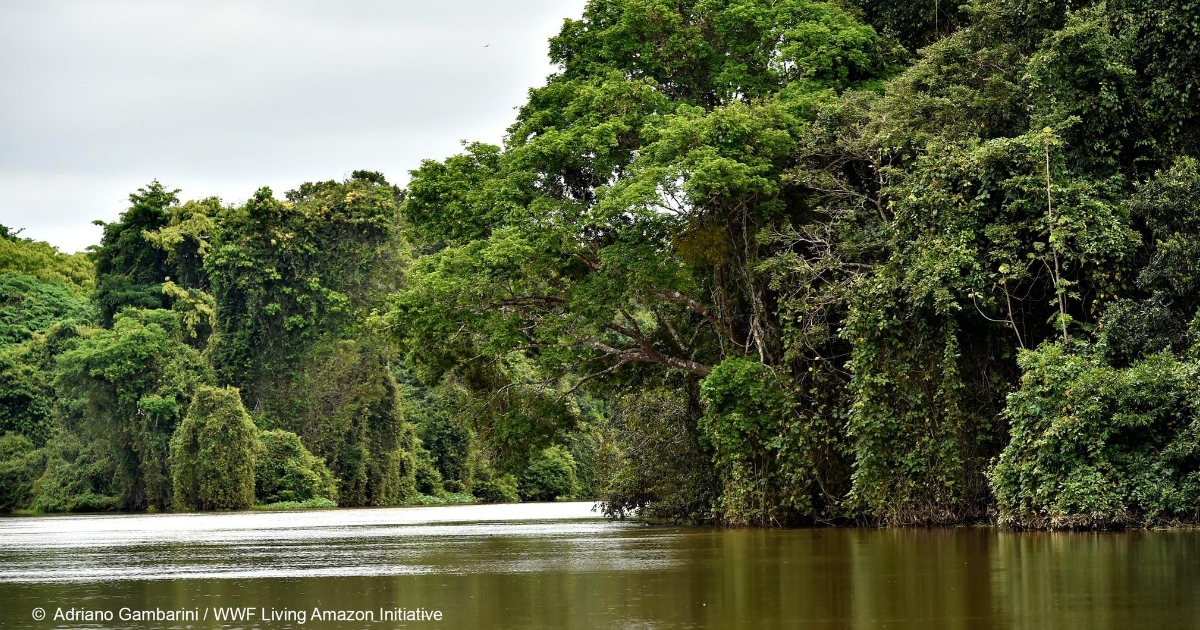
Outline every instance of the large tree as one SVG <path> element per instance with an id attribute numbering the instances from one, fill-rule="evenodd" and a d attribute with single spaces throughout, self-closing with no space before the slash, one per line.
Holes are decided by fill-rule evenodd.
<path id="1" fill-rule="evenodd" d="M 1191 106 L 1199 67 L 1191 6 L 1172 0 L 1080 4 L 979 0 L 943 25 L 889 6 L 863 3 L 863 17 L 898 37 L 881 36 L 838 5 L 812 2 L 672 2 L 595 0 L 550 43 L 559 72 L 531 93 L 503 147 L 469 145 L 464 154 L 417 169 L 402 209 L 420 251 L 385 321 L 403 342 L 422 379 L 465 383 L 487 401 L 568 400 L 578 389 L 640 397 L 666 384 L 685 398 L 697 457 L 709 457 L 721 484 L 713 512 L 733 523 L 858 516 L 893 522 L 953 522 L 985 517 L 994 501 L 986 470 L 1008 439 L 1004 407 L 1019 380 L 1018 352 L 1050 343 L 1090 343 L 1105 320 L 1160 348 L 1154 326 L 1170 324 L 1176 352 L 1188 346 L 1181 332 L 1194 315 L 1185 260 L 1190 224 L 1136 195 L 1138 184 L 1197 149 L 1197 111 Z M 1155 193 L 1185 208 L 1195 200 L 1178 175 L 1161 178 Z M 931 43 L 909 68 L 889 76 L 907 54 L 893 42 Z M 513 416 L 502 404 L 481 419 L 491 426 Z"/>
<path id="2" fill-rule="evenodd" d="M 748 356 L 770 367 L 785 363 L 775 289 L 764 266 L 780 247 L 772 235 L 817 219 L 807 191 L 786 177 L 817 105 L 855 87 L 870 86 L 887 72 L 891 50 L 869 27 L 835 4 L 792 0 L 784 2 L 593 2 L 551 42 L 551 55 L 561 69 L 545 86 L 532 91 L 503 148 L 472 144 L 466 153 L 416 170 L 402 210 L 425 255 L 416 260 L 387 318 L 427 379 L 456 378 L 506 396 L 518 391 L 557 401 L 597 376 L 659 379 L 672 372 L 686 374 L 685 391 L 698 403 L 698 383 L 727 358 Z M 817 489 L 810 475 L 797 473 L 807 484 L 784 503 L 809 506 Z M 492 417 L 502 421 L 510 412 L 498 408 Z"/>

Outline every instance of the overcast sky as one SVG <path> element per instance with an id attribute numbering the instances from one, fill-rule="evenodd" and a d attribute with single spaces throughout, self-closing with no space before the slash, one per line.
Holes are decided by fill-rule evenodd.
<path id="1" fill-rule="evenodd" d="M 558 32 L 564 18 L 579 18 L 585 0 L 296 1 L 90 2 L 0 0 L 0 222 L 72 252 L 97 243 L 101 232 L 92 219 L 115 220 L 127 204 L 127 194 L 154 179 L 181 190 L 184 199 L 217 195 L 227 202 L 240 203 L 265 184 L 280 194 L 304 181 L 340 179 L 357 169 L 379 170 L 398 184 L 425 158 L 440 159 L 459 151 L 461 139 L 499 142 L 530 87 L 540 85 L 552 70 L 547 57 L 547 39 Z"/>

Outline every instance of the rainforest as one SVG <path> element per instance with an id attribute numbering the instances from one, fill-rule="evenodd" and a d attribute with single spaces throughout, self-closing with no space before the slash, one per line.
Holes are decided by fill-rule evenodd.
<path id="1" fill-rule="evenodd" d="M 501 146 L 467 142 L 458 156 L 423 162 L 402 186 L 369 169 L 279 193 L 264 187 L 244 203 L 187 198 L 184 182 L 147 182 L 88 252 L 68 254 L 0 225 L 0 510 L 28 512 L 219 510 L 595 499 L 608 516 L 754 527 L 830 524 L 996 524 L 1012 528 L 1089 529 L 1165 526 L 1200 523 L 1200 3 L 1195 0 L 976 0 L 922 4 L 888 0 L 593 0 L 548 43 L 556 71 L 520 106 Z"/>

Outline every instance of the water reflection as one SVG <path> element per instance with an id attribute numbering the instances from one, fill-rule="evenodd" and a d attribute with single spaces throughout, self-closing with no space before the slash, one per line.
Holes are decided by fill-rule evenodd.
<path id="1" fill-rule="evenodd" d="M 412 622 L 410 626 L 505 628 L 985 628 L 1186 628 L 1200 618 L 1200 533 L 1152 532 L 1121 534 L 1016 534 L 981 528 L 926 530 L 801 530 L 769 531 L 645 526 L 599 519 L 588 504 L 553 504 L 193 515 L 84 516 L 0 519 L 0 626 L 7 628 L 98 627 L 114 628 L 301 627 L 297 620 L 232 623 L 109 622 L 90 624 L 32 620 L 33 608 L 118 609 L 123 606 L 170 610 L 247 606 L 262 609 L 310 611 L 314 607 L 376 611 L 401 607 L 442 610 L 444 623 Z M 308 621 L 304 627 L 357 628 L 371 624 Z"/>

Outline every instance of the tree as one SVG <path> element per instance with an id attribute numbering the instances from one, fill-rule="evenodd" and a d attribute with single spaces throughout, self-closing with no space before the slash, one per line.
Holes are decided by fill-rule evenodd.
<path id="1" fill-rule="evenodd" d="M 33 443 L 27 438 L 21 435 L 12 433 L 2 433 L 0 437 L 0 512 L 9 512 L 26 507 L 30 501 L 34 482 L 40 472 L 40 454 L 35 452 Z"/>
<path id="2" fill-rule="evenodd" d="M 415 496 L 416 440 L 412 426 L 402 419 L 396 383 L 388 368 L 389 349 L 366 330 L 365 321 L 383 292 L 397 283 L 396 269 L 405 254 L 396 230 L 399 192 L 377 173 L 356 170 L 348 181 L 305 183 L 278 201 L 268 189 L 262 189 L 244 205 L 220 212 L 204 268 L 212 283 L 216 323 L 209 353 L 223 382 L 239 387 L 259 422 L 266 428 L 292 431 L 327 464 L 339 481 L 338 496 L 343 505 L 393 505 Z"/>
<path id="3" fill-rule="evenodd" d="M 21 231 L 14 232 L 5 226 L 0 225 L 0 273 L 9 273 L 34 277 L 43 282 L 51 283 L 56 282 L 67 286 L 75 296 L 86 294 L 92 290 L 95 276 L 91 262 L 86 253 L 64 254 L 46 242 L 20 238 L 17 234 Z"/>
<path id="4" fill-rule="evenodd" d="M 200 387 L 196 391 L 185 417 L 172 436 L 170 443 L 171 467 L 175 504 L 179 509 L 209 510 L 246 509 L 255 503 L 255 466 L 259 448 L 257 429 L 242 405 L 239 392 L 233 388 Z"/>
<path id="5" fill-rule="evenodd" d="M 578 490 L 579 485 L 576 473 L 576 462 L 569 452 L 561 446 L 551 446 L 544 450 L 531 462 L 522 475 L 520 486 L 521 497 L 530 500 L 544 501 L 572 497 Z"/>
<path id="6" fill-rule="evenodd" d="M 771 227 L 812 220 L 803 192 L 787 177 L 798 142 L 817 105 L 854 86 L 868 85 L 888 71 L 889 54 L 872 30 L 835 5 L 806 2 L 683 3 L 602 1 L 590 3 L 581 21 L 567 23 L 550 46 L 561 71 L 531 94 L 502 149 L 477 144 L 444 163 L 426 162 L 415 173 L 402 210 L 420 252 L 382 323 L 402 344 L 424 382 L 458 382 L 488 401 L 521 395 L 518 408 L 545 410 L 520 426 L 548 426 L 563 414 L 553 409 L 595 381 L 639 380 L 652 373 L 681 372 L 691 381 L 682 391 L 698 397 L 696 384 L 726 357 L 750 355 L 761 363 L 776 364 L 784 360 L 769 278 L 760 271 L 772 254 Z M 487 427 L 504 427 L 511 413 L 475 414 Z"/>
<path id="7" fill-rule="evenodd" d="M 67 428 L 106 445 L 111 450 L 108 456 L 116 467 L 117 480 L 123 509 L 170 509 L 173 495 L 170 469 L 168 465 L 169 442 L 198 388 L 213 381 L 211 368 L 197 351 L 183 342 L 182 326 L 177 315 L 169 311 L 128 309 L 115 318 L 112 329 L 91 329 L 83 331 L 78 341 L 58 357 L 54 386 L 66 415 Z"/>
<path id="8" fill-rule="evenodd" d="M 374 173 L 357 171 L 351 181 L 305 184 L 279 201 L 268 188 L 261 189 L 244 205 L 222 213 L 204 267 L 212 283 L 217 312 L 216 342 L 211 352 L 223 380 L 240 388 L 252 409 L 262 409 L 270 396 L 270 384 L 295 373 L 310 347 L 324 336 L 358 333 L 377 293 L 389 286 L 396 207 L 396 190 Z"/>
<path id="9" fill-rule="evenodd" d="M 58 282 L 46 282 L 31 276 L 0 272 L 0 347 L 18 344 L 29 339 L 36 333 L 46 330 L 55 322 L 68 321 L 87 323 L 93 319 L 94 313 L 90 304 L 83 295 L 74 294 L 68 286 Z"/>
<path id="10" fill-rule="evenodd" d="M 161 290 L 161 285 L 171 273 L 167 252 L 155 246 L 146 236 L 146 232 L 162 229 L 168 225 L 169 211 L 179 203 L 178 190 L 168 190 L 156 180 L 129 196 L 131 205 L 115 223 L 97 222 L 104 230 L 100 245 L 93 254 L 96 273 L 96 292 L 94 297 L 103 326 L 111 326 L 118 312 L 128 307 L 155 309 L 169 306 L 166 297 Z"/>
<path id="11" fill-rule="evenodd" d="M 279 502 L 300 502 L 322 499 L 337 501 L 336 481 L 323 461 L 308 450 L 296 434 L 281 430 L 258 432 L 259 449 L 255 467 L 255 496 L 258 502 L 267 504 Z"/>

